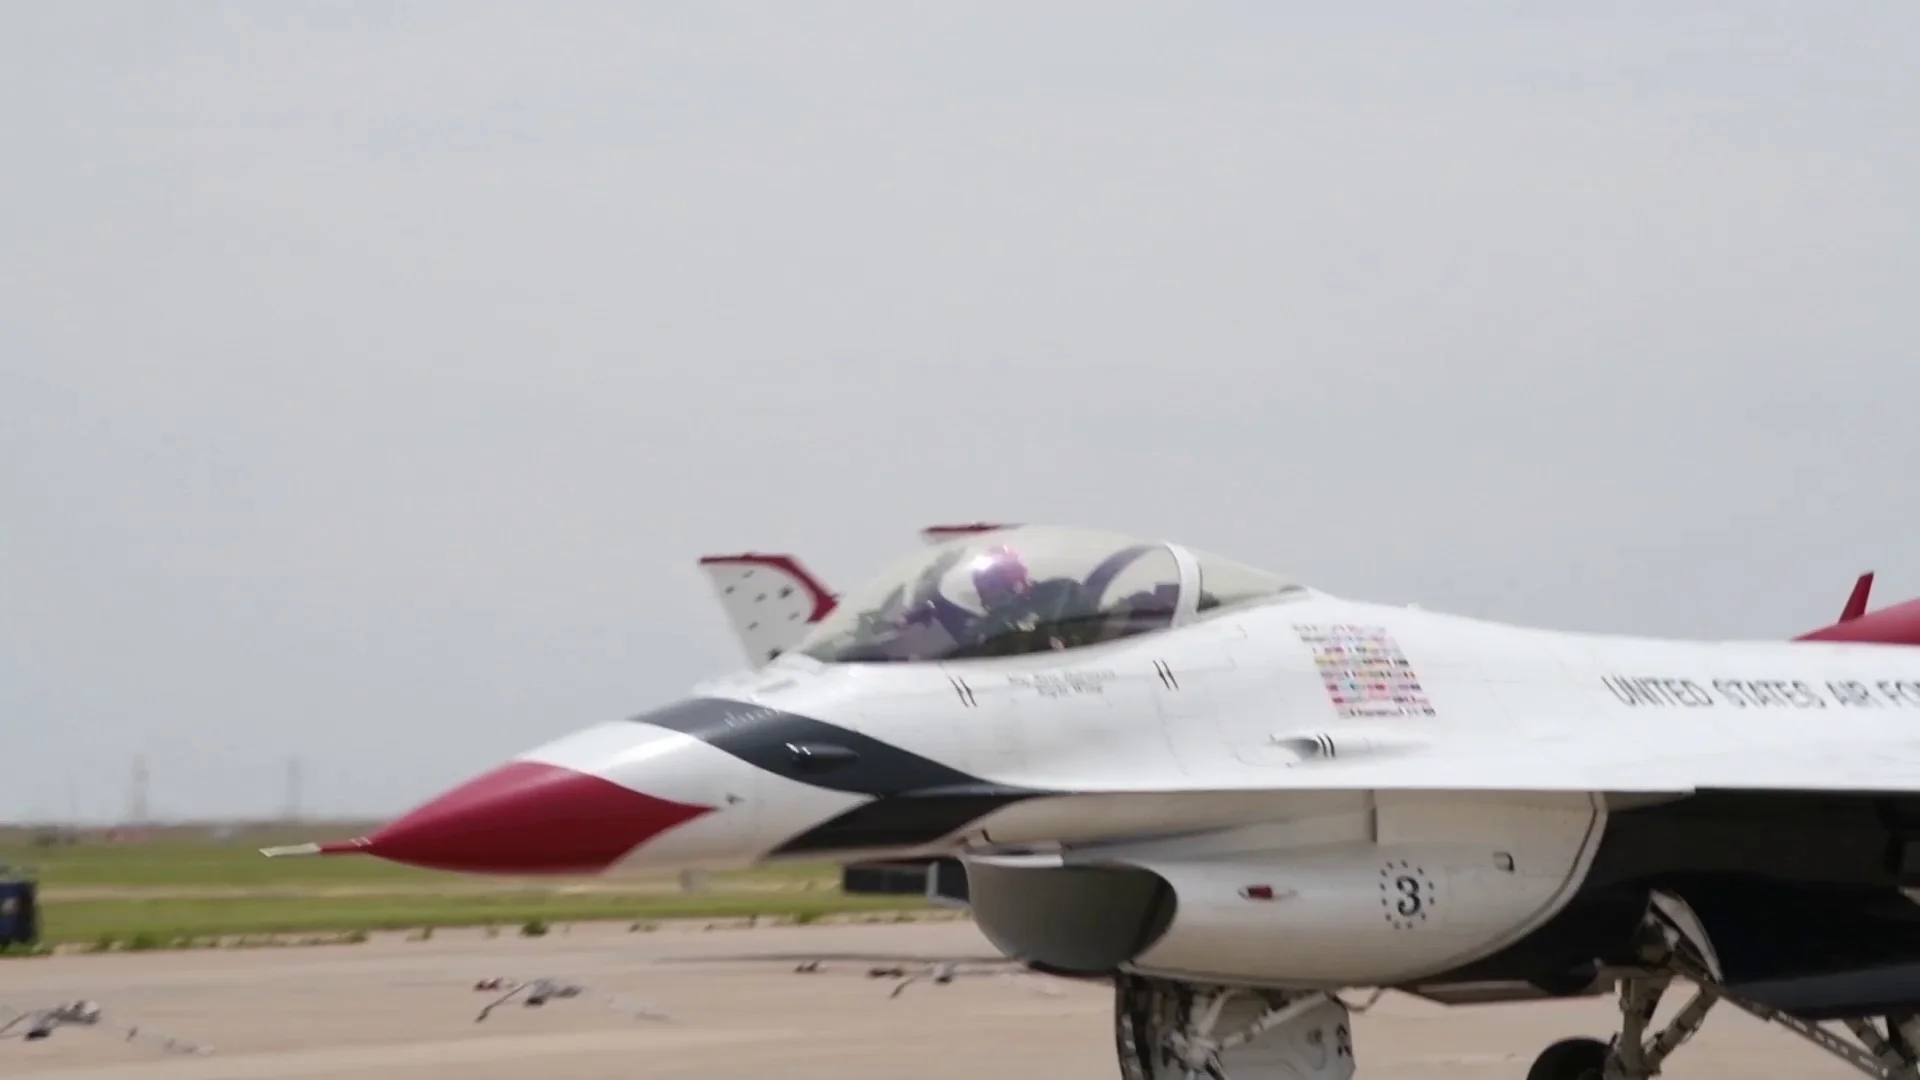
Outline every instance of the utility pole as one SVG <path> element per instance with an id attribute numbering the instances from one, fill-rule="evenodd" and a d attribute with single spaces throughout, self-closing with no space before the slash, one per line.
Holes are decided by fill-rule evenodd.
<path id="1" fill-rule="evenodd" d="M 287 785 L 285 819 L 292 824 L 300 821 L 303 813 L 302 802 L 302 792 L 303 779 L 302 762 L 297 756 L 288 761 L 286 784 Z"/>
<path id="2" fill-rule="evenodd" d="M 145 756 L 138 756 L 134 761 L 127 806 L 127 825 L 137 829 L 143 829 L 149 824 L 149 791 L 150 775 Z"/>

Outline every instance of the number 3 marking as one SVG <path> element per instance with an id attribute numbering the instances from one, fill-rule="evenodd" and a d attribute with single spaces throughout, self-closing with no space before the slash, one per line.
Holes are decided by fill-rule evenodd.
<path id="1" fill-rule="evenodd" d="M 1423 903 L 1420 894 L 1420 882 L 1412 876 L 1399 876 L 1394 883 L 1402 895 L 1396 907 L 1397 912 L 1402 918 L 1416 916 L 1421 910 Z"/>

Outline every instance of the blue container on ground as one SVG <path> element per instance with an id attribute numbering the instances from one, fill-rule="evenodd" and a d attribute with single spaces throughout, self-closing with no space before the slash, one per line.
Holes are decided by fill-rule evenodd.
<path id="1" fill-rule="evenodd" d="M 32 946 L 38 944 L 40 932 L 36 882 L 29 878 L 11 875 L 0 869 L 0 947 L 13 946 Z"/>

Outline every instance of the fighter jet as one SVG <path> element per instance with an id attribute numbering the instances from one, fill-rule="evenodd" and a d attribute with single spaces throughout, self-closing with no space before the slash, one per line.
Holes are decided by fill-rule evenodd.
<path id="1" fill-rule="evenodd" d="M 1643 1080 L 1723 1002 L 1778 1023 L 1871 1076 L 1920 1078 L 1920 818 L 1920 601 L 1866 612 L 1865 578 L 1838 623 L 1790 641 L 1697 641 L 1557 631 L 1330 595 L 1304 582 L 1174 543 L 1026 524 L 957 532 L 932 541 L 843 598 L 763 555 L 728 564 L 739 580 L 796 587 L 799 634 L 756 641 L 773 658 L 640 715 L 599 724 L 536 748 L 359 839 L 307 848 L 480 874 L 573 874 L 752 866 L 782 860 L 957 859 L 977 926 L 1001 953 L 1039 972 L 1111 983 L 1118 1071 L 1131 1080 L 1192 1077 L 1349 1079 L 1356 1062 L 1346 993 L 1389 988 L 1454 1005 L 1616 992 L 1623 1020 L 1611 1039 L 1575 1032 L 1538 1054 L 1528 1080 Z M 1676 981 L 1695 993 L 1662 1030 L 1651 1030 L 1656 1003 Z"/>

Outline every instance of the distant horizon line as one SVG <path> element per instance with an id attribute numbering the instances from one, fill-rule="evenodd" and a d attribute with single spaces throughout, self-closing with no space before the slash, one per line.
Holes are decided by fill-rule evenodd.
<path id="1" fill-rule="evenodd" d="M 374 814 L 361 815 L 289 816 L 278 815 L 185 817 L 149 820 L 140 822 L 121 820 L 0 820 L 0 834 L 23 833 L 123 831 L 144 830 L 148 831 L 311 827 L 317 828 L 362 826 L 386 821 L 388 816 Z"/>

